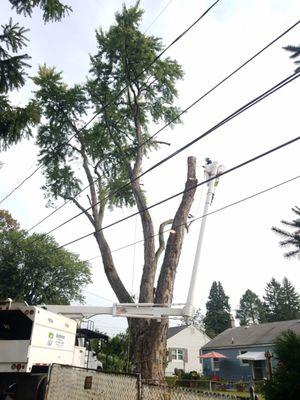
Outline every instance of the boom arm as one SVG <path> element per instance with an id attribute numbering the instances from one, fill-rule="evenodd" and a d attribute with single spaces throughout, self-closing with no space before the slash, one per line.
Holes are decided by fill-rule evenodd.
<path id="1" fill-rule="evenodd" d="M 123 304 L 115 304 L 111 307 L 89 306 L 79 306 L 57 305 L 42 305 L 42 307 L 52 312 L 64 315 L 70 318 L 75 319 L 89 318 L 96 315 L 111 315 L 117 317 L 146 318 L 158 319 L 172 317 L 181 317 L 188 316 L 185 312 L 185 307 L 182 308 L 165 305 L 161 305 L 150 303 L 125 303 Z"/>

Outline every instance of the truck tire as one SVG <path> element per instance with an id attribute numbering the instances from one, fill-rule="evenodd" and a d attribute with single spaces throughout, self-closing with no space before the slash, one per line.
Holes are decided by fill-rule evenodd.
<path id="1" fill-rule="evenodd" d="M 15 400 L 16 398 L 17 389 L 17 385 L 18 384 L 14 383 L 12 384 L 11 384 L 3 394 L 3 395 L 0 396 L 0 400 Z"/>
<path id="2" fill-rule="evenodd" d="M 47 376 L 44 376 L 39 382 L 37 391 L 37 395 L 36 400 L 44 400 L 46 392 L 47 382 Z"/>

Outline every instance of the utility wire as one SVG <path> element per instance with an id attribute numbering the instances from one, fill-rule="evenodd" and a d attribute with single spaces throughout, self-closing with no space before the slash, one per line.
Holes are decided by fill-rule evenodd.
<path id="1" fill-rule="evenodd" d="M 140 77 L 166 53 L 172 46 L 180 40 L 196 25 L 200 22 L 205 15 L 209 13 L 209 11 L 222 0 L 216 0 L 212 5 L 208 7 L 205 12 L 200 15 L 195 21 L 178 36 L 164 49 L 147 65 L 143 68 L 141 72 L 134 77 L 134 81 Z M 82 127 L 77 130 L 75 134 L 71 136 L 67 142 L 63 145 L 67 144 L 93 121 L 94 121 L 97 116 L 110 105 L 116 101 L 129 87 L 131 85 L 132 81 L 123 87 L 110 101 L 100 108 L 100 110 L 95 113 Z M 43 167 L 41 163 L 35 170 L 18 185 L 14 188 L 6 195 L 0 200 L 0 205 L 17 190 L 40 169 Z M 57 150 L 59 150 L 61 146 L 57 146 Z"/>
<path id="2" fill-rule="evenodd" d="M 299 20 L 283 32 L 261 49 L 249 58 L 238 67 L 216 84 L 214 85 L 206 92 L 198 98 L 170 121 L 157 131 L 149 138 L 136 148 L 138 149 L 156 136 L 182 116 L 195 106 L 202 100 L 211 93 L 224 83 L 239 71 L 261 54 L 276 42 L 297 26 L 300 22 Z M 72 201 L 68 200 L 47 215 L 28 229 L 27 232 L 29 232 L 38 226 L 53 215 L 60 210 L 66 205 Z M 90 187 L 90 183 L 80 191 L 75 197 L 76 198 L 84 191 Z M 94 179 L 94 183 L 96 182 L 98 178 Z"/>
<path id="3" fill-rule="evenodd" d="M 209 183 L 209 182 L 228 174 L 238 169 L 255 161 L 279 150 L 299 140 L 300 140 L 300 135 L 294 138 L 275 147 L 270 149 L 265 152 L 251 158 L 221 173 L 216 177 L 212 177 L 201 182 L 186 190 L 181 191 L 166 198 L 147 207 L 141 211 L 136 212 L 118 220 L 111 223 L 103 227 L 88 234 L 84 235 L 65 244 L 58 247 L 59 249 L 79 241 L 93 235 L 98 232 L 99 232 L 116 225 L 137 215 L 148 210 L 158 206 L 175 198 L 202 185 Z"/>
<path id="4" fill-rule="evenodd" d="M 118 188 L 114 191 L 109 194 L 105 199 L 106 200 L 113 194 L 118 192 L 128 186 L 135 181 L 139 179 L 151 171 L 157 168 L 163 164 L 179 154 L 183 151 L 197 142 L 201 140 L 237 116 L 275 92 L 294 80 L 300 76 L 300 72 L 296 72 L 286 78 L 278 83 L 274 86 L 241 107 L 228 116 L 224 119 L 202 134 L 186 144 L 177 150 L 150 167 L 146 170 L 130 181 Z M 98 201 L 97 203 L 93 204 L 87 208 L 53 228 L 45 234 L 47 235 L 52 233 L 61 227 L 72 221 L 83 214 L 88 211 L 94 206 L 100 203 L 102 201 Z"/>
<path id="5" fill-rule="evenodd" d="M 232 207 L 249 200 L 263 194 L 287 184 L 300 178 L 300 174 L 292 178 L 281 182 L 273 186 L 264 189 L 258 192 L 256 192 L 248 196 L 226 205 L 222 207 L 215 210 L 209 212 L 198 217 L 193 218 L 190 223 L 190 224 L 194 222 L 202 219 L 207 216 L 220 212 Z M 146 238 L 142 239 L 112 250 L 112 253 L 120 251 L 131 247 L 144 242 L 148 239 L 159 236 L 159 232 Z M 180 224 L 166 230 L 162 233 L 166 233 L 174 229 L 180 228 L 181 226 L 185 226 L 185 224 Z M 99 255 L 86 260 L 83 262 L 89 262 L 93 260 L 102 257 Z"/>
<path id="6" fill-rule="evenodd" d="M 144 33 L 147 33 L 148 31 L 154 24 L 158 19 L 165 11 L 173 1 L 174 0 L 169 0 L 169 1 L 165 6 L 154 19 L 151 23 L 144 31 Z"/>

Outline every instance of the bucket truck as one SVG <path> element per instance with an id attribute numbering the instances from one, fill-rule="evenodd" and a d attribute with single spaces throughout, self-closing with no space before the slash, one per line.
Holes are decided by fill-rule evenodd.
<path id="1" fill-rule="evenodd" d="M 191 317 L 195 311 L 194 302 L 200 253 L 202 244 L 207 212 L 213 198 L 215 187 L 218 181 L 218 177 L 222 172 L 222 168 L 218 164 L 207 159 L 204 167 L 205 175 L 208 181 L 208 188 L 195 257 L 186 304 L 180 307 L 169 304 L 136 303 L 116 304 L 111 307 L 52 305 L 31 306 L 25 303 L 15 303 L 10 299 L 0 302 L 0 400 L 44 400 L 48 373 L 52 364 L 59 364 L 82 367 L 89 369 L 101 369 L 101 365 L 92 351 L 89 343 L 92 338 L 107 341 L 108 337 L 96 332 L 88 327 L 79 329 L 76 321 L 88 318 L 97 315 L 111 315 L 117 317 L 159 319 L 177 317 Z"/>

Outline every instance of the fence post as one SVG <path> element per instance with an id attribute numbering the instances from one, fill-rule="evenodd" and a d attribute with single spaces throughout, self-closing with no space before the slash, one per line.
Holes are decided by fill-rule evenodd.
<path id="1" fill-rule="evenodd" d="M 142 394 L 142 383 L 141 374 L 137 374 L 137 400 L 142 400 L 143 395 Z"/>
<path id="2" fill-rule="evenodd" d="M 211 393 L 212 389 L 212 382 L 213 381 L 209 380 L 209 390 Z"/>
<path id="3" fill-rule="evenodd" d="M 254 386 L 250 386 L 249 391 L 250 396 L 250 400 L 255 400 L 255 391 Z"/>

